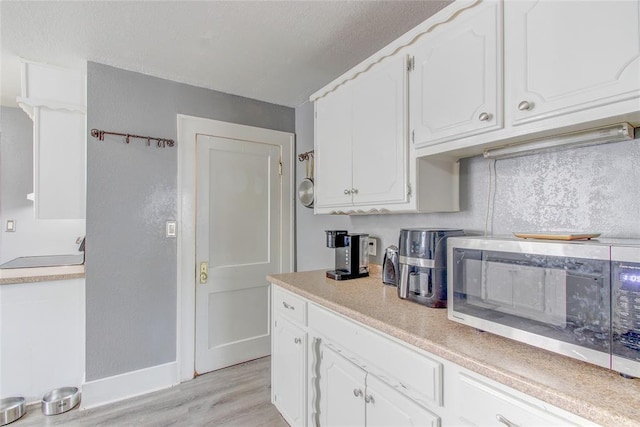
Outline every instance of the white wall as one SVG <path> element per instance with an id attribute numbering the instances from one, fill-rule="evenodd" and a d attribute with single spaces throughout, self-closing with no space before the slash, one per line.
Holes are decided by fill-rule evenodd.
<path id="1" fill-rule="evenodd" d="M 38 220 L 34 219 L 33 203 L 25 198 L 27 194 L 33 192 L 33 123 L 22 109 L 2 106 L 0 110 L 0 222 L 1 226 L 0 253 L 0 264 L 20 256 L 67 254 L 77 253 L 76 238 L 85 235 L 85 220 Z M 16 221 L 16 232 L 6 232 L 6 222 L 9 218 Z"/>
<path id="2" fill-rule="evenodd" d="M 85 283 L 84 278 L 60 281 L 5 285 L 0 286 L 0 347 L 2 351 L 0 357 L 0 398 L 16 396 L 23 396 L 28 403 L 39 402 L 44 394 L 52 389 L 67 386 L 81 387 L 84 375 L 84 345 L 85 339 L 84 316 L 84 301 Z"/>
<path id="3" fill-rule="evenodd" d="M 497 161 L 492 169 L 492 190 L 488 220 L 488 233 L 496 235 L 509 235 L 517 231 L 592 231 L 602 233 L 603 237 L 640 238 L 640 223 L 638 215 L 640 211 L 640 139 L 630 141 Z M 313 216 L 304 211 L 298 213 L 298 271 L 328 263 L 328 258 L 320 260 L 326 254 L 322 231 L 330 226 L 344 227 L 351 232 L 366 232 L 380 239 L 377 257 L 372 262 L 380 263 L 384 247 L 397 243 L 400 228 L 449 227 L 460 228 L 473 233 L 483 233 L 488 202 L 489 162 L 480 156 L 461 160 L 460 177 L 460 212 L 454 213 L 372 215 L 344 217 Z M 312 146 L 313 134 L 307 131 L 313 124 L 313 107 L 308 103 L 296 109 L 296 129 L 298 140 L 298 152 Z M 305 171 L 299 168 L 296 183 Z"/>

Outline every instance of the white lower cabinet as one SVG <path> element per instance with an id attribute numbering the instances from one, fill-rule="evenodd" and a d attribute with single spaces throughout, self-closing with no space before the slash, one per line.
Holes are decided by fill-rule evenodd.
<path id="1" fill-rule="evenodd" d="M 594 426 L 598 425 L 568 412 L 498 383 L 468 370 L 452 365 L 447 386 L 452 394 L 450 403 L 451 424 L 469 426 L 523 427 L 534 426 Z"/>
<path id="2" fill-rule="evenodd" d="M 320 354 L 317 368 L 318 374 L 315 380 L 314 415 L 318 425 L 325 426 L 364 426 L 366 421 L 365 414 L 364 398 L 366 390 L 366 371 L 342 357 L 335 351 L 322 344 L 319 350 Z"/>
<path id="3" fill-rule="evenodd" d="M 305 397 L 306 349 L 307 334 L 301 328 L 297 327 L 279 315 L 274 319 L 273 340 L 273 373 L 272 382 L 273 400 L 287 422 L 291 425 L 304 425 L 305 415 Z"/>
<path id="4" fill-rule="evenodd" d="M 367 374 L 365 401 L 366 403 L 366 425 L 370 427 L 373 426 L 396 426 L 398 427 L 413 426 L 436 427 L 440 425 L 440 418 L 400 393 L 394 388 L 379 379 L 375 375 Z"/>
<path id="5" fill-rule="evenodd" d="M 430 426 L 539 426 L 570 425 L 591 426 L 595 424 L 568 412 L 487 378 L 426 352 L 286 291 L 273 284 L 274 319 L 272 365 L 272 400 L 290 426 Z"/>
<path id="6" fill-rule="evenodd" d="M 272 308 L 273 318 L 272 341 L 272 402 L 278 409 L 286 421 L 292 426 L 306 426 L 306 410 L 307 402 L 306 395 L 307 351 L 307 333 L 305 327 L 306 302 L 300 298 L 278 288 L 274 287 L 272 294 Z"/>
<path id="7" fill-rule="evenodd" d="M 339 352 L 328 346 L 321 345 L 318 372 L 317 385 L 318 389 L 317 424 L 321 426 L 392 426 L 396 427 L 413 426 L 439 426 L 439 418 L 372 374 L 341 356 Z"/>

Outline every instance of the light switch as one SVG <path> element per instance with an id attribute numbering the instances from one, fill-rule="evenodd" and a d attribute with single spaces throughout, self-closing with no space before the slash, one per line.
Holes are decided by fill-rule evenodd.
<path id="1" fill-rule="evenodd" d="M 166 237 L 176 237 L 177 229 L 177 225 L 176 221 L 167 221 L 166 224 Z"/>
<path id="2" fill-rule="evenodd" d="M 15 232 L 16 228 L 16 221 L 14 220 L 7 220 L 6 227 L 6 232 Z"/>

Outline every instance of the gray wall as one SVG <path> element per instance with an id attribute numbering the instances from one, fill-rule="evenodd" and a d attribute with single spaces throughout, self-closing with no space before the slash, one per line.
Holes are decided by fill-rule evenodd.
<path id="1" fill-rule="evenodd" d="M 90 381 L 161 364 L 176 360 L 176 307 L 177 301 L 176 238 L 164 238 L 165 220 L 176 220 L 177 148 L 149 148 L 139 140 L 125 146 L 121 139 L 107 137 L 103 143 L 89 137 L 87 155 L 86 337 L 86 380 Z M 88 107 L 87 128 L 155 136 L 177 140 L 176 114 L 184 114 L 290 132 L 294 131 L 294 113 L 293 109 L 186 85 L 94 63 L 88 63 Z"/>
<path id="2" fill-rule="evenodd" d="M 497 161 L 492 172 L 492 197 L 488 225 L 488 234 L 509 235 L 514 231 L 577 230 L 601 232 L 606 237 L 640 238 L 640 167 L 640 140 L 631 141 Z M 384 247 L 397 243 L 399 229 L 415 227 L 457 227 L 476 233 L 484 233 L 489 181 L 489 162 L 480 156 L 461 160 L 460 193 L 461 211 L 455 213 L 373 215 L 342 217 L 313 216 L 304 211 L 298 214 L 298 233 L 308 239 L 297 246 L 298 270 L 328 266 L 327 260 L 318 263 L 318 254 L 324 243 L 320 237 L 327 224 L 336 224 L 354 232 L 367 232 L 380 239 L 378 255 L 372 262 L 380 263 Z M 308 128 L 313 119 L 313 109 L 306 104 L 296 109 L 296 128 Z M 313 133 L 297 134 L 299 147 L 312 146 Z"/>
<path id="3" fill-rule="evenodd" d="M 77 237 L 85 235 L 85 220 L 35 220 L 33 202 L 26 199 L 27 194 L 33 192 L 33 122 L 21 108 L 2 106 L 0 112 L 0 264 L 18 257 L 27 256 L 76 253 L 78 247 L 75 243 Z M 5 232 L 7 219 L 16 221 L 16 232 Z"/>

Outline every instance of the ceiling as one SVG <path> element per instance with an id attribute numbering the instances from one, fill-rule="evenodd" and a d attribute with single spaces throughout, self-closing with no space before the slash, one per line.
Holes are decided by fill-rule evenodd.
<path id="1" fill-rule="evenodd" d="M 189 84 L 291 107 L 299 106 L 314 92 L 447 5 L 450 1 L 207 1 L 47 1 L 39 2 L 2 0 L 0 5 L 1 85 L 2 104 L 15 106 L 15 97 L 20 95 L 19 57 L 34 61 L 75 68 L 84 68 L 87 60 Z"/>

